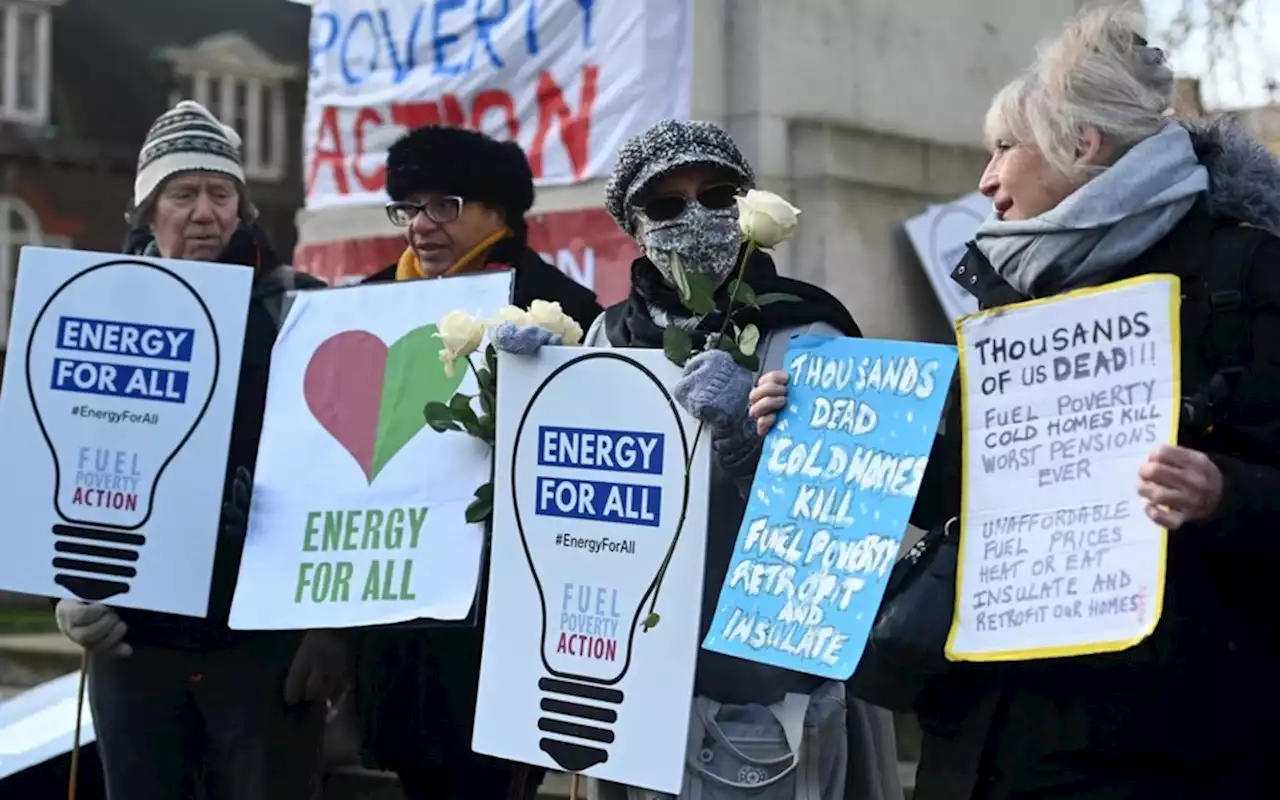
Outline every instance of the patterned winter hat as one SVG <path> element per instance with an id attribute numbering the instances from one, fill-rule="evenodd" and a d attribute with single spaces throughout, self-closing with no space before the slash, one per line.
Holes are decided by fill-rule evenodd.
<path id="1" fill-rule="evenodd" d="M 183 100 L 159 117 L 151 127 L 139 155 L 131 215 L 135 217 L 150 205 L 158 188 L 169 177 L 179 172 L 196 171 L 219 173 L 235 179 L 243 193 L 245 178 L 240 150 L 241 140 L 235 130 L 220 123 L 214 115 L 198 102 Z M 242 209 L 247 211 L 248 204 L 244 202 Z"/>
<path id="2" fill-rule="evenodd" d="M 731 137 L 723 129 L 711 122 L 668 119 L 657 123 L 625 143 L 621 149 L 606 189 L 605 206 L 622 230 L 634 236 L 634 222 L 627 210 L 637 195 L 656 179 L 682 167 L 693 165 L 707 165 L 725 168 L 737 174 L 746 188 L 754 187 L 754 173 Z"/>

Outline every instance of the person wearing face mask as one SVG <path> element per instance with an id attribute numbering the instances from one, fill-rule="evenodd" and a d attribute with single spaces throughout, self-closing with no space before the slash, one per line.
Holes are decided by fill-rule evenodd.
<path id="1" fill-rule="evenodd" d="M 638 242 L 644 254 L 632 264 L 629 298 L 607 309 L 590 327 L 583 344 L 595 347 L 662 348 L 663 330 L 672 325 L 687 329 L 698 346 L 720 330 L 728 303 L 728 285 L 746 248 L 738 225 L 737 196 L 754 186 L 754 173 L 729 134 L 711 122 L 665 119 L 623 145 L 606 191 L 606 206 L 618 225 Z M 861 800 L 901 799 L 891 714 L 844 695 L 843 686 L 814 676 L 699 650 L 695 681 L 696 695 L 723 705 L 722 711 L 752 721 L 754 736 L 767 738 L 782 729 L 762 706 L 778 703 L 790 692 L 834 700 L 847 742 L 829 770 L 830 749 L 824 750 L 822 774 L 844 788 L 824 784 L 822 797 L 837 796 Z M 756 376 L 721 350 L 712 350 L 692 357 L 672 394 L 690 413 L 708 426 L 715 455 L 709 494 L 706 564 L 701 615 L 703 636 L 710 624 L 736 542 L 762 443 L 755 421 L 748 416 L 748 398 Z M 799 296 L 800 302 L 778 302 L 733 317 L 741 324 L 753 323 L 762 331 L 758 351 L 762 370 L 780 370 L 792 335 L 861 336 L 858 326 L 841 303 L 820 287 L 780 276 L 769 254 L 757 250 L 749 257 L 744 278 L 757 293 L 780 292 Z M 685 310 L 672 283 L 671 258 L 678 256 L 686 272 L 706 274 L 716 287 L 717 312 L 698 319 Z M 558 343 L 558 338 L 543 329 L 506 324 L 494 329 L 495 346 L 512 353 L 532 354 L 542 345 Z M 593 789 L 598 800 L 621 800 L 630 796 L 622 786 L 601 783 Z M 744 785 L 743 797 L 773 797 Z M 744 779 L 736 774 L 721 776 L 731 782 Z"/>
<path id="2" fill-rule="evenodd" d="M 528 246 L 525 216 L 534 202 L 533 172 L 519 144 L 498 141 L 480 132 L 445 126 L 428 126 L 409 132 L 389 148 L 386 166 L 387 214 L 392 223 L 404 229 L 407 246 L 398 262 L 367 279 L 374 282 L 449 278 L 489 270 L 513 270 L 511 303 L 525 308 L 536 299 L 556 302 L 584 328 L 602 311 L 594 294 L 546 262 Z M 470 746 L 479 670 L 482 619 L 477 625 L 419 623 L 350 633 L 359 655 L 356 703 L 364 732 L 364 749 L 381 768 L 397 772 L 408 800 L 533 798 L 543 771 L 473 753 Z"/>
<path id="3" fill-rule="evenodd" d="M 226 627 L 244 541 L 252 477 L 263 420 L 270 358 L 288 291 L 323 287 L 323 282 L 283 266 L 255 220 L 256 212 L 247 195 L 237 134 L 197 103 L 184 100 L 155 120 L 140 153 L 125 251 L 132 255 L 212 262 L 254 272 L 228 457 L 223 510 L 207 618 L 188 618 L 69 600 L 56 603 L 57 625 L 71 639 L 90 651 L 88 691 L 109 800 L 171 800 L 201 796 L 213 800 L 306 800 L 319 797 L 325 700 L 341 687 L 345 665 L 340 638 L 329 632 L 232 632 Z"/>

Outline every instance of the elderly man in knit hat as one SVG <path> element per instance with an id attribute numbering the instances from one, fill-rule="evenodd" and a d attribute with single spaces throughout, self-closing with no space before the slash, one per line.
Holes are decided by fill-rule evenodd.
<path id="1" fill-rule="evenodd" d="M 404 230 L 406 248 L 398 261 L 368 279 L 375 282 L 431 279 L 475 273 L 488 269 L 513 269 L 511 303 L 525 308 L 536 299 L 556 302 L 585 329 L 602 310 L 593 291 L 580 285 L 546 262 L 528 245 L 525 217 L 534 202 L 533 174 L 525 154 L 516 143 L 498 141 L 480 132 L 447 126 L 427 126 L 408 132 L 389 149 L 386 163 L 387 215 L 391 222 Z M 407 800 L 533 798 L 542 771 L 472 753 L 470 746 L 478 682 L 481 627 L 410 622 L 407 626 L 352 632 L 360 653 L 357 686 L 358 707 L 365 729 L 364 748 L 382 768 L 398 772 Z"/>
<path id="2" fill-rule="evenodd" d="M 630 296 L 605 311 L 586 334 L 586 346 L 662 348 L 664 331 L 672 325 L 685 329 L 699 350 L 720 330 L 729 307 L 728 285 L 745 253 L 735 198 L 754 186 L 754 172 L 729 134 L 711 122 L 665 119 L 623 145 L 606 190 L 606 206 L 618 225 L 638 242 L 644 254 L 632 264 Z M 778 797 L 823 789 L 821 796 L 879 800 L 901 798 L 891 714 L 845 695 L 842 683 L 700 649 L 694 682 L 697 696 L 720 705 L 718 733 L 691 743 L 688 763 L 701 765 L 686 778 L 715 788 L 716 797 L 757 797 L 760 785 L 804 779 L 813 782 L 804 788 L 778 783 Z M 749 398 L 758 374 L 739 364 L 724 350 L 712 349 L 690 358 L 672 394 L 710 432 L 715 458 L 709 493 L 706 565 L 701 613 L 703 636 L 709 629 L 746 507 L 746 497 L 761 454 L 762 439 L 749 412 Z M 782 370 L 789 340 L 796 335 L 860 336 L 859 328 L 843 305 L 820 287 L 780 276 L 768 254 L 755 250 L 745 266 L 745 281 L 758 293 L 785 293 L 801 299 L 734 311 L 736 324 L 758 326 L 760 373 Z M 791 770 L 791 753 L 783 727 L 769 708 L 791 693 L 809 696 L 806 724 L 816 726 L 817 739 L 805 738 L 817 770 Z M 672 262 L 678 258 L 685 272 L 705 274 L 716 289 L 716 312 L 696 316 L 684 307 L 674 286 Z M 507 323 L 494 331 L 495 347 L 526 355 L 557 339 L 547 331 Z M 621 800 L 634 795 L 621 786 L 601 783 L 591 789 L 596 800 Z M 757 762 L 744 762 L 737 747 L 747 750 Z"/>
<path id="3" fill-rule="evenodd" d="M 57 602 L 56 617 L 60 630 L 91 653 L 89 672 L 92 711 L 109 800 L 178 800 L 200 796 L 213 800 L 308 800 L 319 796 L 324 701 L 339 688 L 345 666 L 341 638 L 330 632 L 231 632 L 226 625 L 243 545 L 250 489 L 263 418 L 270 356 L 286 291 L 324 286 L 322 282 L 284 267 L 254 220 L 256 213 L 247 196 L 238 135 L 196 102 L 182 101 L 155 121 L 140 152 L 126 248 L 131 254 L 222 263 L 229 269 L 253 269 L 254 276 L 228 460 L 224 508 L 214 567 L 208 618 L 194 619 L 65 600 Z"/>

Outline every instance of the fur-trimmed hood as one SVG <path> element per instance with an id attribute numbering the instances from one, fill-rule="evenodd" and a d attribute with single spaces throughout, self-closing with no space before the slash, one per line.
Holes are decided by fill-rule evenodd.
<path id="1" fill-rule="evenodd" d="M 1280 235 L 1280 160 L 1261 143 L 1247 133 L 1229 116 L 1206 120 L 1188 120 L 1181 123 L 1190 133 L 1201 163 L 1209 170 L 1211 210 L 1214 215 L 1232 218 L 1267 229 Z"/>

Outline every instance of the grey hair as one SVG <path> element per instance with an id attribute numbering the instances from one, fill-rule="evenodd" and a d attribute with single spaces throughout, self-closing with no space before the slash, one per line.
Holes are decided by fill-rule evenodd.
<path id="1" fill-rule="evenodd" d="M 182 174 L 190 174 L 191 170 L 172 174 L 163 179 L 141 205 L 125 209 L 124 218 L 127 223 L 134 227 L 149 227 L 153 221 L 153 217 L 157 200 L 170 180 Z M 249 196 L 247 187 L 239 181 L 232 179 L 238 195 L 238 216 L 241 222 L 247 225 L 257 221 L 260 212 Z M 215 173 L 222 177 L 222 173 Z"/>
<path id="2" fill-rule="evenodd" d="M 1158 132 L 1170 119 L 1175 93 L 1175 76 L 1162 51 L 1147 44 L 1140 35 L 1141 19 L 1134 11 L 1111 8 L 1093 8 L 1084 12 L 1055 39 L 1042 45 L 1032 67 L 997 93 L 986 116 L 985 131 L 989 145 L 1005 141 L 1035 145 L 1054 169 L 1065 175 L 1076 175 L 1082 170 L 1075 160 L 1084 133 L 1092 127 L 1100 133 L 1114 161 L 1135 144 Z"/>

